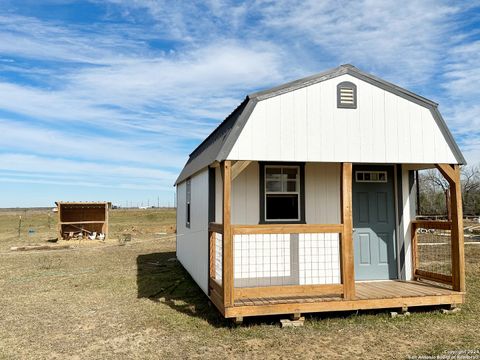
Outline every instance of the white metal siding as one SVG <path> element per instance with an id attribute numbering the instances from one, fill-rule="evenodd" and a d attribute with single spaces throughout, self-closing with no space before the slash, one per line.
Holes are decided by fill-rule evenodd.
<path id="1" fill-rule="evenodd" d="M 340 164 L 318 163 L 309 163 L 305 165 L 305 198 L 306 222 L 310 224 L 327 224 L 340 223 Z M 253 225 L 258 224 L 260 215 L 259 211 L 259 164 L 253 161 L 245 170 L 233 180 L 232 189 L 232 224 L 238 224 Z M 217 201 L 216 207 L 217 219 L 221 219 L 221 209 L 222 203 Z M 221 196 L 221 180 L 220 178 L 219 186 L 220 198 Z"/>
<path id="2" fill-rule="evenodd" d="M 457 163 L 456 159 L 435 120 L 428 109 L 347 74 L 300 89 L 260 101 L 256 106 L 228 157 L 231 160 L 344 162 L 386 163 Z M 350 81 L 357 85 L 357 109 L 345 109 L 337 108 L 336 93 L 336 85 L 343 81 Z"/>
<path id="3" fill-rule="evenodd" d="M 186 195 L 186 181 L 177 185 L 177 258 L 204 292 L 208 294 L 208 264 L 209 260 L 208 247 L 208 177 L 208 168 L 191 178 L 191 217 L 190 228 L 185 227 L 186 213 L 185 207 Z"/>
<path id="4" fill-rule="evenodd" d="M 340 164 L 316 163 L 308 163 L 305 167 L 305 194 L 306 222 L 309 224 L 337 224 L 341 223 L 340 214 L 341 216 L 340 203 Z"/>
<path id="5" fill-rule="evenodd" d="M 412 257 L 411 234 L 411 220 L 415 218 L 415 206 L 416 198 L 415 189 L 409 189 L 409 172 L 410 168 L 407 166 L 402 166 L 402 206 L 401 231 L 403 231 L 405 256 L 405 276 L 406 280 L 412 280 L 413 276 L 412 271 Z"/>
<path id="6" fill-rule="evenodd" d="M 231 215 L 233 224 L 258 224 L 259 220 L 259 163 L 253 162 L 236 177 L 232 182 Z"/>
<path id="7" fill-rule="evenodd" d="M 216 167 L 215 170 L 215 222 L 218 223 L 223 223 L 223 210 L 222 212 L 223 206 L 223 182 L 221 174 L 221 170 L 220 167 Z"/>

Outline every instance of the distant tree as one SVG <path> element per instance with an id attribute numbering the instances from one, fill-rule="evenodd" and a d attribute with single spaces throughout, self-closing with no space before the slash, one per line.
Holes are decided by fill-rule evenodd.
<path id="1" fill-rule="evenodd" d="M 438 170 L 434 169 L 429 169 L 420 173 L 420 206 L 423 215 L 446 215 L 450 219 L 450 210 L 448 206 L 450 196 L 449 189 L 449 184 Z"/>
<path id="2" fill-rule="evenodd" d="M 479 165 L 474 165 L 472 166 L 466 166 L 462 167 L 461 173 L 462 187 L 462 198 L 464 209 L 464 213 L 467 215 L 473 215 L 480 214 L 480 169 Z"/>
<path id="3" fill-rule="evenodd" d="M 450 203 L 450 189 L 449 184 L 438 170 L 434 169 L 419 171 L 420 203 L 420 207 L 421 215 L 446 215 L 450 220 L 450 207 L 446 205 Z M 462 198 L 464 213 L 466 215 L 480 215 L 480 165 L 469 166 L 467 165 L 461 168 Z"/>

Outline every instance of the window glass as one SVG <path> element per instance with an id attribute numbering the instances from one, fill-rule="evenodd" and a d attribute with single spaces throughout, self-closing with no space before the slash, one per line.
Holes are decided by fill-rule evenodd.
<path id="1" fill-rule="evenodd" d="M 266 192 L 281 192 L 282 190 L 282 182 L 280 181 L 271 181 L 267 180 L 266 185 Z"/>
<path id="2" fill-rule="evenodd" d="M 281 168 L 271 167 L 266 167 L 265 172 L 267 181 L 268 180 L 280 180 L 282 175 Z"/>
<path id="3" fill-rule="evenodd" d="M 267 220 L 286 220 L 299 219 L 299 200 L 298 195 L 287 195 L 282 194 L 278 195 L 271 194 L 267 195 L 266 202 L 266 216 Z"/>
<path id="4" fill-rule="evenodd" d="M 265 221 L 286 220 L 300 220 L 300 191 L 299 166 L 286 166 L 282 167 L 276 166 L 265 166 Z"/>
<path id="5" fill-rule="evenodd" d="M 285 174 L 287 179 L 294 179 L 294 181 L 297 177 L 298 172 L 298 168 L 297 167 L 294 167 L 290 168 L 284 168 L 283 170 L 283 174 Z"/>
<path id="6" fill-rule="evenodd" d="M 297 181 L 287 181 L 287 187 L 286 191 L 289 192 L 294 192 L 298 191 L 297 186 Z"/>
<path id="7" fill-rule="evenodd" d="M 357 183 L 358 182 L 378 182 L 376 183 L 383 182 L 383 183 L 387 182 L 387 172 L 385 171 L 356 171 L 355 178 Z"/>

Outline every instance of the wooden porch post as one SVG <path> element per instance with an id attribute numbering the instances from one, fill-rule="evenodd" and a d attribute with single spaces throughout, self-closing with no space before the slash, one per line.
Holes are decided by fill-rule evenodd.
<path id="1" fill-rule="evenodd" d="M 453 290 L 465 292 L 465 282 L 464 244 L 463 218 L 462 201 L 461 191 L 460 170 L 458 165 L 438 164 L 436 166 L 448 182 L 450 186 L 451 208 L 451 245 L 452 267 Z"/>
<path id="2" fill-rule="evenodd" d="M 353 230 L 352 207 L 352 163 L 342 163 L 341 176 L 341 191 L 342 217 L 343 231 L 341 241 L 341 272 L 343 288 L 343 297 L 349 301 L 355 298 L 354 258 L 353 249 Z"/>
<path id="3" fill-rule="evenodd" d="M 231 230 L 231 161 L 226 160 L 221 163 L 221 170 L 223 181 L 223 260 L 222 273 L 223 289 L 224 307 L 232 307 L 234 302 L 233 295 L 233 289 L 234 285 L 233 280 L 233 240 Z"/>

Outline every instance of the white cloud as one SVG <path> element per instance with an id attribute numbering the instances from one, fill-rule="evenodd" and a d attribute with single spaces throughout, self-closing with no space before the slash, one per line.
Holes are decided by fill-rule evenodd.
<path id="1" fill-rule="evenodd" d="M 93 91 L 104 94 L 103 100 L 107 103 L 121 104 L 127 108 L 135 108 L 141 106 L 167 106 L 191 116 L 198 116 L 199 105 L 202 112 L 210 108 L 211 116 L 219 116 L 218 110 L 225 111 L 224 98 L 230 107 L 232 97 L 245 92 L 246 89 L 273 83 L 282 79 L 281 60 L 277 54 L 277 49 L 268 44 L 262 43 L 241 44 L 233 42 L 223 42 L 204 47 L 192 49 L 185 53 L 143 60 L 132 63 L 111 66 L 107 68 L 90 68 L 72 74 L 68 79 L 73 91 L 80 94 L 89 94 Z"/>
<path id="2" fill-rule="evenodd" d="M 477 66 L 480 61 L 480 40 L 468 42 L 468 39 L 462 38 L 463 42 L 450 48 L 447 52 L 448 56 L 443 67 L 444 71 L 442 75 L 443 87 L 446 94 L 445 109 L 445 113 L 447 120 L 458 140 L 466 158 L 469 163 L 478 163 L 480 160 L 480 105 L 478 101 L 480 94 L 480 89 L 477 84 L 480 83 L 480 68 Z"/>
<path id="3" fill-rule="evenodd" d="M 263 22 L 266 27 L 274 29 L 283 37 L 294 36 L 296 40 L 303 38 L 304 42 L 310 41 L 315 51 L 322 52 L 342 63 L 348 62 L 376 73 L 387 74 L 392 81 L 409 86 L 428 81 L 435 71 L 435 66 L 443 54 L 439 50 L 449 45 L 447 34 L 452 28 L 451 16 L 460 10 L 443 2 L 423 1 L 409 1 L 401 2 L 368 0 L 364 1 L 348 1 L 341 4 L 334 2 L 322 2 L 311 0 L 302 2 L 293 1 L 259 2 L 264 9 Z"/>
<path id="4" fill-rule="evenodd" d="M 78 182 L 101 184 L 111 187 L 120 187 L 127 181 L 138 186 L 155 183 L 157 189 L 171 188 L 177 174 L 159 168 L 118 165 L 113 164 L 89 161 L 79 161 L 68 159 L 19 154 L 12 154 L 0 154 L 0 171 L 8 173 L 10 177 L 25 174 L 33 179 L 38 178 L 44 178 L 48 177 L 54 181 L 54 179 L 76 178 Z"/>
<path id="5" fill-rule="evenodd" d="M 468 158 L 480 159 L 477 130 L 480 126 L 480 109 L 477 103 L 480 75 L 478 68 L 480 45 L 461 31 L 458 18 L 467 7 L 441 1 L 401 2 L 370 0 L 342 2 L 249 0 L 241 3 L 228 0 L 207 0 L 200 2 L 175 2 L 163 0 L 109 0 L 107 20 L 80 26 L 51 20 L 45 21 L 11 13 L 0 16 L 0 109 L 14 114 L 1 116 L 0 131 L 4 136 L 0 158 L 4 181 L 12 180 L 75 183 L 85 186 L 147 187 L 170 186 L 175 177 L 175 168 L 179 169 L 193 147 L 233 110 L 248 92 L 274 85 L 348 62 L 427 96 L 434 95 Z M 95 181 L 77 180 L 82 167 L 95 174 Z M 168 48 L 157 48 L 149 42 L 164 42 Z M 49 169 L 65 169 L 49 172 L 41 171 L 37 164 Z M 118 22 L 119 13 L 128 21 Z M 11 73 L 18 74 L 12 81 Z"/>
<path id="6" fill-rule="evenodd" d="M 59 22 L 46 22 L 30 17 L 13 14 L 0 15 L 0 53 L 4 56 L 23 57 L 38 60 L 52 60 L 64 62 L 70 62 L 94 64 L 101 65 L 106 64 L 127 62 L 136 57 L 131 54 L 137 54 L 141 50 L 148 51 L 144 47 L 144 39 L 149 36 L 140 32 L 132 24 L 126 29 L 113 25 L 111 26 L 103 25 L 100 29 L 90 25 L 86 30 L 79 26 L 69 26 Z M 136 40 L 129 36 L 129 32 L 141 38 Z M 124 32 L 119 30 L 128 30 Z"/>
<path id="7" fill-rule="evenodd" d="M 45 128 L 29 124 L 0 119 L 0 131 L 2 138 L 0 149 L 10 152 L 17 152 L 51 156 L 72 157 L 85 160 L 98 160 L 116 163 L 135 163 L 176 167 L 185 159 L 181 154 L 182 149 L 181 144 L 177 144 L 173 141 L 153 142 L 151 138 L 114 138 L 98 135 L 94 133 L 86 134 L 72 131 L 68 129 L 61 131 L 57 129 Z"/>
<path id="8" fill-rule="evenodd" d="M 144 42 L 130 40 L 126 33 L 130 30 L 126 24 L 119 35 L 109 28 L 102 32 L 80 31 L 22 16 L 0 17 L 0 54 L 31 58 L 57 60 L 69 65 L 34 69 L 10 62 L 3 66 L 4 70 L 32 78 L 38 83 L 44 83 L 42 87 L 23 85 L 0 80 L 0 92 L 5 95 L 0 98 L 0 109 L 37 118 L 41 121 L 59 121 L 84 122 L 108 129 L 114 127 L 116 131 L 146 131 L 189 138 L 202 138 L 242 100 L 245 90 L 273 84 L 283 80 L 281 49 L 264 41 L 242 42 L 231 40 L 220 41 L 206 45 L 193 45 L 176 52 L 167 52 L 150 48 Z"/>

